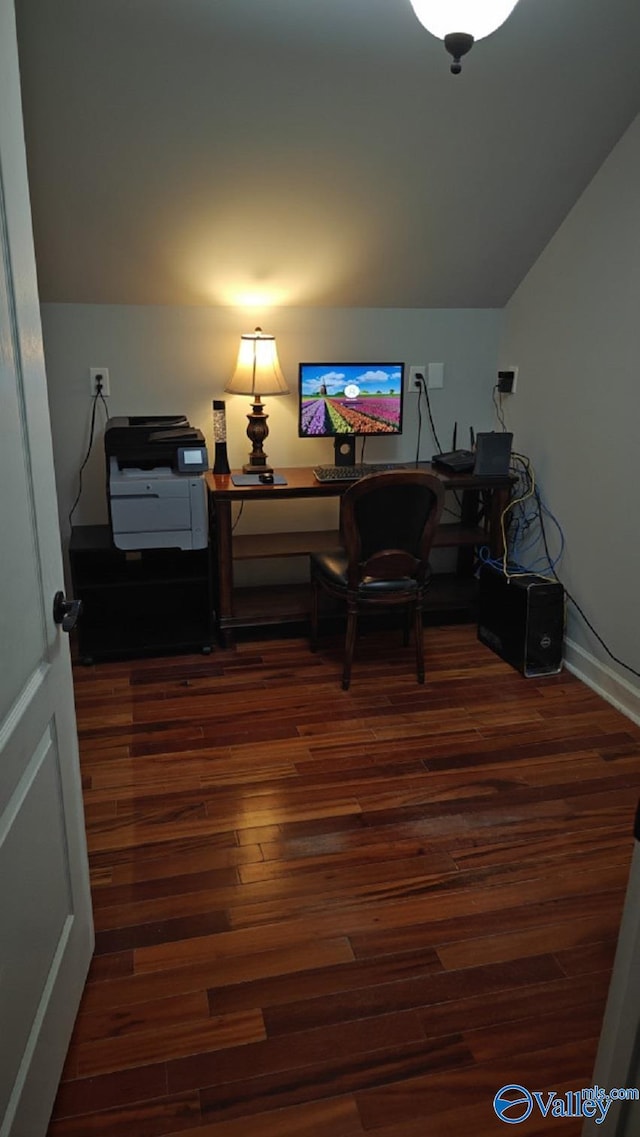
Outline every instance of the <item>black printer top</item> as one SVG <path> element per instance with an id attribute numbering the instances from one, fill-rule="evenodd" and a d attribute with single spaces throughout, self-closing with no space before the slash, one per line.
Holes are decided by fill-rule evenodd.
<path id="1" fill-rule="evenodd" d="M 104 441 L 106 458 L 115 457 L 120 467 L 132 466 L 148 469 L 158 465 L 174 466 L 179 446 L 204 445 L 204 436 L 199 429 L 191 427 L 186 416 L 139 417 L 115 417 L 108 420 L 105 426 Z"/>

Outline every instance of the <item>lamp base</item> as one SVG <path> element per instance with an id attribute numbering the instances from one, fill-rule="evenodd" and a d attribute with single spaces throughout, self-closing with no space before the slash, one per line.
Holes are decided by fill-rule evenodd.
<path id="1" fill-rule="evenodd" d="M 264 462 L 252 462 L 251 460 L 247 463 L 243 465 L 242 469 L 243 473 L 248 474 L 273 473 L 273 467 L 269 465 L 264 455 Z"/>
<path id="2" fill-rule="evenodd" d="M 243 467 L 243 473 L 258 473 L 273 472 L 273 468 L 268 464 L 266 455 L 263 450 L 263 442 L 269 434 L 267 422 L 269 416 L 264 413 L 264 408 L 260 396 L 254 395 L 251 413 L 247 415 L 248 424 L 246 433 L 252 445 L 252 450 L 249 456 L 249 461 Z"/>

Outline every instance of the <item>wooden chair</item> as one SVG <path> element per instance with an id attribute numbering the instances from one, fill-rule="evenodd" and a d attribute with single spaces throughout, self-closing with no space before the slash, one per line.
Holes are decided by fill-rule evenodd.
<path id="1" fill-rule="evenodd" d="M 318 635 L 319 594 L 321 589 L 347 603 L 347 625 L 342 684 L 344 690 L 349 689 L 357 628 L 358 616 L 361 610 L 394 607 L 404 608 L 407 618 L 412 612 L 415 632 L 417 680 L 424 683 L 424 656 L 422 619 L 423 595 L 432 575 L 428 559 L 443 507 L 444 493 L 441 481 L 434 475 L 415 469 L 405 469 L 368 475 L 348 488 L 341 499 L 340 524 L 343 548 L 311 555 L 311 650 L 316 651 Z M 405 618 L 405 643 L 407 642 L 408 622 Z"/>

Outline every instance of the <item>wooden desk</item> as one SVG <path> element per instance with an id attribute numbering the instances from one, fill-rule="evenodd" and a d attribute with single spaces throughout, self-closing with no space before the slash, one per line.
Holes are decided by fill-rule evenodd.
<path id="1" fill-rule="evenodd" d="M 309 552 L 326 550 L 339 544 L 338 531 L 279 532 L 232 536 L 232 505 L 247 501 L 269 502 L 292 499 L 340 497 L 352 482 L 319 483 L 308 466 L 278 469 L 286 479 L 287 485 L 235 486 L 229 475 L 205 474 L 208 492 L 211 544 L 216 575 L 216 608 L 218 629 L 222 642 L 229 642 L 231 629 L 301 621 L 308 615 L 308 590 L 290 585 L 257 589 L 235 589 L 233 575 L 234 559 L 308 556 Z M 441 524 L 434 546 L 458 548 L 457 570 L 453 578 L 447 573 L 446 588 L 438 589 L 439 577 L 435 577 L 426 597 L 428 607 L 440 609 L 469 608 L 475 582 L 472 575 L 474 547 L 488 544 L 493 556 L 501 556 L 503 550 L 500 518 L 508 503 L 514 478 L 478 478 L 472 474 L 449 475 L 432 468 L 429 463 L 420 463 L 420 467 L 437 475 L 448 490 L 455 490 L 461 503 L 460 522 Z"/>

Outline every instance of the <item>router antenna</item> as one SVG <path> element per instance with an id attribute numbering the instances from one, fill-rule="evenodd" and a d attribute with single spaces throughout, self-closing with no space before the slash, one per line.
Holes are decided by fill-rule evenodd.
<path id="1" fill-rule="evenodd" d="M 452 449 L 454 452 L 456 448 L 457 434 L 457 420 L 454 424 L 453 435 L 452 445 Z"/>

